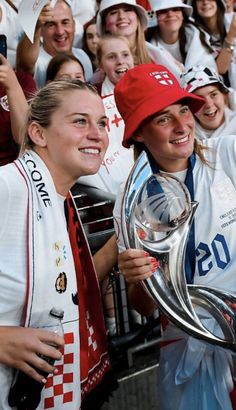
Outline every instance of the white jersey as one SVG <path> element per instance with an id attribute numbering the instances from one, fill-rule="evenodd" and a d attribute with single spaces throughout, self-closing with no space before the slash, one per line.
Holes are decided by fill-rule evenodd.
<path id="1" fill-rule="evenodd" d="M 195 223 L 195 244 L 196 262 L 194 278 L 194 283 L 212 286 L 221 287 L 225 289 L 236 291 L 236 259 L 235 252 L 236 228 L 236 136 L 230 135 L 216 138 L 212 138 L 204 141 L 204 145 L 210 148 L 203 153 L 210 162 L 210 166 L 203 164 L 200 159 L 196 155 L 196 162 L 193 170 L 194 190 L 194 198 L 199 204 L 194 217 Z M 120 249 L 124 249 L 124 243 L 120 227 L 120 214 L 122 193 L 117 199 L 114 209 L 115 226 L 118 234 L 118 244 Z"/>
<path id="2" fill-rule="evenodd" d="M 210 166 L 202 163 L 198 156 L 193 170 L 194 192 L 194 198 L 199 204 L 194 216 L 195 224 L 195 250 L 196 262 L 193 283 L 221 288 L 231 292 L 236 290 L 236 255 L 235 251 L 236 229 L 236 135 L 230 135 L 205 140 L 203 144 L 208 147 L 204 155 L 210 162 Z M 233 389 L 233 368 L 232 353 L 228 350 L 215 347 L 189 336 L 170 323 L 163 333 L 163 338 L 166 343 L 161 349 L 160 360 L 160 409 L 165 410 L 172 410 L 175 402 L 174 407 L 179 410 L 233 410 L 230 398 L 230 393 Z M 122 251 L 124 244 L 120 224 L 121 194 L 117 200 L 114 210 L 115 226 L 118 237 L 118 246 Z M 207 328 L 217 329 L 213 320 L 205 316 Z M 171 400 L 167 399 L 171 391 Z"/>
<path id="3" fill-rule="evenodd" d="M 179 80 L 181 74 L 184 70 L 184 66 L 179 62 L 162 46 L 158 44 L 158 45 L 151 44 L 151 43 L 146 41 L 146 45 L 149 56 L 153 62 L 157 64 L 161 64 L 168 68 Z"/>
<path id="4" fill-rule="evenodd" d="M 42 45 L 41 44 L 39 54 L 35 67 L 34 78 L 36 82 L 38 88 L 40 88 L 44 86 L 46 81 L 46 72 L 48 64 L 51 60 L 52 56 L 46 52 Z M 93 73 L 92 66 L 91 62 L 88 56 L 84 51 L 84 50 L 76 48 L 72 48 L 72 52 L 76 58 L 80 61 L 84 69 L 85 77 L 85 78 L 87 82 L 91 78 Z"/>

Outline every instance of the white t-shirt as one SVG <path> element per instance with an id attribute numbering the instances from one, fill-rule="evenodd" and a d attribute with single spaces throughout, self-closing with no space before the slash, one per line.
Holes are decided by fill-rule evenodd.
<path id="1" fill-rule="evenodd" d="M 159 39 L 159 44 L 163 46 L 176 60 L 182 63 L 183 63 L 181 54 L 180 52 L 179 41 L 178 41 L 173 44 L 169 44 L 165 43 L 162 39 Z"/>

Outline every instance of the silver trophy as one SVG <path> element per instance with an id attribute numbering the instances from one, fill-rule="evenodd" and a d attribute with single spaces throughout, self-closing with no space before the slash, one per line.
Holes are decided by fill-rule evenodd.
<path id="1" fill-rule="evenodd" d="M 142 152 L 135 164 L 127 181 L 122 204 L 121 226 L 126 248 L 142 249 L 148 252 L 159 261 L 159 266 L 151 277 L 143 281 L 143 286 L 160 308 L 173 323 L 192 336 L 210 343 L 236 351 L 236 295 L 223 290 L 209 287 L 193 285 L 187 285 L 185 275 L 185 253 L 187 241 L 193 217 L 198 204 L 192 201 L 187 187 L 177 178 L 167 173 L 153 174 L 146 152 Z M 215 334 L 202 323 L 199 313 L 205 310 L 216 321 L 220 331 L 220 336 Z"/>

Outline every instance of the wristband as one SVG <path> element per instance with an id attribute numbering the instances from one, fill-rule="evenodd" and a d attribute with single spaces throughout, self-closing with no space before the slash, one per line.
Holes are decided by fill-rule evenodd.
<path id="1" fill-rule="evenodd" d="M 230 43 L 225 39 L 223 43 L 223 48 L 224 48 L 231 53 L 233 53 L 235 45 L 234 47 L 234 44 Z"/>

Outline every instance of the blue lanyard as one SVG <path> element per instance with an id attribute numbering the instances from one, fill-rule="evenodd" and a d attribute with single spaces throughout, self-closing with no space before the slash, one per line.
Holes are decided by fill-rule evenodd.
<path id="1" fill-rule="evenodd" d="M 191 225 L 187 244 L 186 248 L 185 259 L 185 271 L 186 279 L 187 283 L 193 283 L 194 274 L 195 270 L 195 228 L 194 217 Z M 191 201 L 194 201 L 194 190 L 193 171 L 196 161 L 196 154 L 193 152 L 191 156 L 189 157 L 188 162 L 188 168 L 185 180 L 185 184 L 189 190 Z M 149 152 L 148 155 L 153 174 L 161 172 L 160 171 L 157 164 L 154 159 Z"/>
<path id="2" fill-rule="evenodd" d="M 186 279 L 187 283 L 193 283 L 195 269 L 195 220 L 194 217 L 191 225 L 187 244 L 186 248 L 185 259 L 185 271 Z M 188 162 L 188 169 L 187 174 L 185 180 L 185 184 L 187 187 L 189 191 L 191 199 L 191 201 L 194 201 L 194 191 L 193 170 L 196 160 L 196 156 L 194 152 L 189 159 Z"/>

